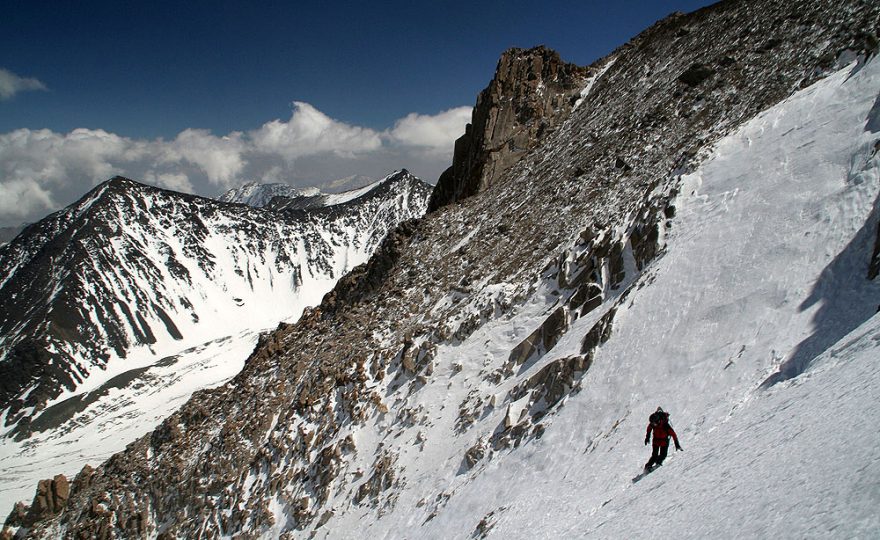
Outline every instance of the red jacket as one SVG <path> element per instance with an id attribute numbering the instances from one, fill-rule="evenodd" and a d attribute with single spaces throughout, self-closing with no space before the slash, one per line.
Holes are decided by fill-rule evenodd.
<path id="1" fill-rule="evenodd" d="M 646 440 L 651 436 L 653 436 L 653 446 L 666 447 L 669 445 L 669 437 L 671 436 L 675 442 L 675 446 L 680 446 L 675 432 L 671 425 L 664 421 L 657 423 L 649 423 L 646 432 Z"/>

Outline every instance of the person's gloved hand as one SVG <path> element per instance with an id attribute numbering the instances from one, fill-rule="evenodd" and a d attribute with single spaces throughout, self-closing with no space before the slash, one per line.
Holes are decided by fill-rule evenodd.
<path id="1" fill-rule="evenodd" d="M 678 444 L 676 444 L 675 447 L 677 451 L 683 451 L 682 447 Z"/>
<path id="2" fill-rule="evenodd" d="M 645 445 L 648 445 L 649 443 L 649 437 L 646 437 L 645 440 Z"/>

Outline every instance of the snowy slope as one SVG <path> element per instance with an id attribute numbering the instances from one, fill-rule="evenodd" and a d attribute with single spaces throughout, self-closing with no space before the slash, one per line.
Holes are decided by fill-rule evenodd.
<path id="1" fill-rule="evenodd" d="M 365 194 L 375 187 L 375 183 L 363 187 L 337 194 L 329 194 L 325 195 L 325 204 L 331 205 L 336 204 L 343 204 L 353 200 Z"/>
<path id="2" fill-rule="evenodd" d="M 326 193 L 316 188 L 303 191 L 301 194 L 285 196 L 270 199 L 264 206 L 268 209 L 279 211 L 284 210 L 290 211 L 294 210 L 311 209 L 345 204 L 356 200 L 385 183 L 386 179 L 375 181 L 369 181 L 367 185 L 337 193 Z M 409 174 L 408 170 L 402 169 L 401 174 Z M 363 180 L 370 180 L 359 176 L 355 178 Z"/>
<path id="3" fill-rule="evenodd" d="M 681 538 L 703 538 L 714 536 L 753 538 L 871 538 L 880 532 L 880 515 L 877 511 L 880 495 L 877 479 L 880 474 L 880 454 L 866 429 L 866 420 L 880 413 L 877 388 L 880 383 L 880 349 L 880 317 L 875 316 L 823 353 L 803 376 L 751 396 L 725 419 L 702 434 L 695 433 L 686 453 L 670 460 L 656 476 L 652 475 L 633 487 L 615 492 L 607 505 L 592 508 L 580 523 L 569 521 L 564 536 L 600 538 L 641 538 L 672 535 Z"/>
<path id="4" fill-rule="evenodd" d="M 52 407 L 47 415 L 53 421 L 44 423 L 27 439 L 20 442 L 6 436 L 0 445 L 0 512 L 6 516 L 17 501 L 26 501 L 32 498 L 34 486 L 50 470 L 72 475 L 87 465 L 96 466 L 130 443 L 151 430 L 189 399 L 194 392 L 223 384 L 239 372 L 258 339 L 258 331 L 249 329 L 233 335 L 216 339 L 180 352 L 143 367 L 129 370 L 110 379 L 90 392 L 83 392 L 56 404 L 53 409 L 58 412 L 58 419 L 52 418 Z"/>
<path id="5" fill-rule="evenodd" d="M 810 386 L 824 395 L 802 404 L 782 386 L 767 394 L 758 389 L 768 376 L 810 344 L 818 344 L 813 354 L 840 348 L 837 342 L 875 313 L 879 297 L 877 285 L 867 280 L 867 264 L 877 226 L 878 160 L 873 147 L 878 135 L 864 129 L 880 86 L 880 63 L 875 61 L 860 71 L 852 66 L 764 113 L 718 144 L 712 156 L 697 173 L 684 179 L 684 191 L 666 253 L 648 278 L 650 285 L 634 293 L 616 318 L 613 337 L 602 347 L 580 393 L 560 415 L 561 429 L 536 447 L 534 458 L 549 453 L 562 467 L 557 474 L 524 488 L 497 533 L 521 531 L 526 523 L 518 514 L 536 515 L 544 504 L 538 526 L 559 533 L 593 530 L 601 537 L 642 537 L 674 531 L 679 536 L 738 535 L 736 524 L 751 524 L 743 535 L 799 537 L 827 532 L 844 537 L 876 532 L 876 516 L 864 503 L 849 507 L 854 496 L 878 502 L 876 490 L 864 489 L 864 479 L 878 469 L 879 450 L 854 430 L 873 406 L 869 389 L 850 398 L 839 395 L 838 380 L 857 382 L 864 374 L 876 380 L 877 370 L 841 361 L 836 368 L 853 373 L 829 374 L 795 392 L 802 397 Z M 646 414 L 660 403 L 672 412 L 686 451 L 674 456 L 667 468 L 632 488 L 627 478 L 648 456 L 641 446 Z M 565 501 L 546 496 L 554 480 L 585 488 Z M 579 460 L 576 449 L 589 447 L 589 437 L 577 435 L 599 432 L 604 438 Z M 652 514 L 667 521 L 660 529 L 651 529 L 646 518 Z M 638 503 L 614 505 L 619 492 Z M 798 492 L 797 503 L 777 496 Z M 599 527 L 602 522 L 614 518 L 609 531 Z M 823 529 L 813 528 L 821 512 Z M 798 427 L 807 427 L 808 434 L 798 437 Z M 817 426 L 810 414 L 821 410 Z M 687 489 L 686 501 L 674 491 Z"/>
<path id="6" fill-rule="evenodd" d="M 866 422 L 878 413 L 876 356 L 880 320 L 872 316 L 880 299 L 878 285 L 867 280 L 867 266 L 878 221 L 874 206 L 880 186 L 880 157 L 874 154 L 878 134 L 864 129 L 880 87 L 880 62 L 851 66 L 758 116 L 718 144 L 698 171 L 685 177 L 664 255 L 629 288 L 629 294 L 620 301 L 610 337 L 598 350 L 591 367 L 555 414 L 542 418 L 543 435 L 510 452 L 503 450 L 467 469 L 460 459 L 467 449 L 487 439 L 511 412 L 515 423 L 524 404 L 504 400 L 505 392 L 556 360 L 580 353 L 581 339 L 599 315 L 577 320 L 556 347 L 501 388 L 486 381 L 485 373 L 505 364 L 508 352 L 554 308 L 557 296 L 545 288 L 508 320 L 489 323 L 460 344 L 439 347 L 427 387 L 393 406 L 422 412 L 429 422 L 390 433 L 387 415 L 357 432 L 356 441 L 365 456 L 379 443 L 398 456 L 395 466 L 406 479 L 386 497 L 395 501 L 376 516 L 369 508 L 346 506 L 344 493 L 329 505 L 338 511 L 319 531 L 319 537 L 406 538 L 413 529 L 426 538 L 466 538 L 487 531 L 492 538 L 576 537 L 641 538 L 669 535 L 680 537 L 868 537 L 878 533 L 880 452 Z M 659 404 L 670 411 L 686 452 L 673 455 L 662 469 L 634 485 L 631 481 L 651 452 L 642 445 L 647 416 Z M 455 428 L 460 404 L 495 394 L 497 406 L 478 409 L 477 421 L 462 436 Z M 790 359 L 821 359 L 800 364 L 808 373 L 762 390 L 762 384 Z M 421 453 L 416 439 L 427 441 Z"/>

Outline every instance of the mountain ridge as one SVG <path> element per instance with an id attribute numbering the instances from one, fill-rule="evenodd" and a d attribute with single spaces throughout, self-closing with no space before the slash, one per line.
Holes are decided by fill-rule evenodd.
<path id="1" fill-rule="evenodd" d="M 231 202 L 261 208 L 266 206 L 271 202 L 274 197 L 283 197 L 292 198 L 313 196 L 318 193 L 317 188 L 307 188 L 299 189 L 284 183 L 270 183 L 248 182 L 236 188 L 231 189 L 217 199 L 223 202 Z"/>
<path id="2" fill-rule="evenodd" d="M 272 279 L 291 279 L 292 291 L 300 287 L 302 280 L 337 279 L 349 263 L 346 258 L 363 258 L 398 217 L 419 214 L 419 197 L 427 197 L 427 186 L 404 171 L 386 177 L 385 191 L 365 193 L 353 204 L 297 213 L 263 210 L 161 189 L 117 176 L 99 185 L 70 207 L 28 227 L 15 241 L 0 250 L 0 290 L 7 299 L 2 309 L 3 355 L 2 404 L 11 408 L 5 425 L 21 420 L 18 414 L 58 396 L 60 386 L 70 390 L 81 385 L 90 369 L 104 368 L 111 357 L 123 358 L 133 346 L 150 347 L 182 340 L 188 326 L 191 333 L 204 315 L 218 309 L 169 284 L 175 281 L 193 287 L 201 274 L 208 279 L 200 287 L 202 296 L 217 288 L 217 279 L 224 290 L 237 281 L 253 292 L 259 284 L 250 276 L 254 272 L 268 272 L 268 289 L 275 289 Z M 230 274 L 225 274 L 221 252 L 203 244 L 213 236 L 233 233 L 257 252 L 242 259 L 236 252 L 243 244 L 233 245 Z M 40 380 L 44 389 L 29 393 L 27 399 L 15 399 L 31 380 Z M 300 246 L 281 246 L 280 228 L 300 240 Z M 60 353 L 67 358 L 92 357 L 87 363 L 51 360 Z M 362 221 L 373 224 L 359 232 L 344 224 Z M 245 294 L 224 309 L 239 309 L 247 302 Z M 360 216 L 359 203 L 382 216 Z M 97 311 L 83 311 L 79 306 L 84 298 Z M 189 323 L 168 313 L 188 313 Z M 91 349 L 86 343 L 103 344 L 106 349 Z M 349 248 L 340 249 L 342 238 L 348 238 Z M 326 227 L 326 240 L 318 231 Z M 134 284 L 144 282 L 149 290 Z"/>
<path id="3" fill-rule="evenodd" d="M 371 186 L 384 182 L 385 179 L 377 180 L 361 175 L 354 175 L 314 186 L 298 188 L 285 183 L 271 183 L 247 182 L 238 187 L 229 190 L 217 199 L 223 202 L 232 202 L 262 208 L 309 208 L 332 203 L 335 198 L 367 189 Z M 400 172 L 409 173 L 405 168 Z M 323 189 L 330 189 L 326 193 Z"/>

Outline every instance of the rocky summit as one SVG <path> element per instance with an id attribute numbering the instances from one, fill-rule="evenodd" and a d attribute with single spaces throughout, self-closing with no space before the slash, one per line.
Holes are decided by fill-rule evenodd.
<path id="1" fill-rule="evenodd" d="M 879 287 L 868 275 L 880 218 L 876 210 L 880 184 L 876 101 L 880 86 L 876 39 L 880 6 L 870 1 L 723 1 L 691 14 L 672 14 L 587 68 L 568 65 L 546 48 L 506 51 L 474 110 L 473 120 L 431 198 L 432 211 L 422 219 L 403 221 L 387 234 L 367 262 L 354 268 L 296 322 L 262 335 L 240 373 L 223 385 L 198 392 L 159 426 L 98 466 L 83 468 L 60 498 L 53 480 L 40 484 L 30 509 L 19 506 L 6 522 L 23 537 L 126 538 L 412 538 L 644 537 L 668 533 L 691 538 L 719 536 L 872 536 L 880 529 L 871 479 L 880 471 L 880 453 L 862 432 L 865 415 L 879 411 L 872 390 L 880 378 L 875 362 Z M 670 412 L 684 447 L 655 472 L 641 477 L 646 419 L 659 403 Z"/>

